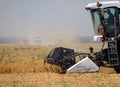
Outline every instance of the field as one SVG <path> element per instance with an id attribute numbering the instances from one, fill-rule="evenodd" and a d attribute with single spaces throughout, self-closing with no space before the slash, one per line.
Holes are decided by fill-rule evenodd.
<path id="1" fill-rule="evenodd" d="M 116 72 L 111 68 L 106 68 L 102 67 L 100 68 L 100 72 L 92 73 L 66 74 L 60 74 L 58 73 L 62 70 L 58 67 L 53 65 L 52 66 L 48 64 L 44 64 L 44 59 L 52 48 L 53 47 L 43 46 L 33 46 L 15 45 L 0 45 L 0 87 L 120 87 L 120 74 L 116 74 Z M 71 48 L 75 48 L 75 51 L 81 51 L 89 52 L 88 47 L 89 49 L 89 45 L 79 45 L 75 46 L 71 46 Z M 93 50 L 96 51 L 100 49 L 100 45 L 96 45 L 94 44 L 90 45 L 92 46 L 96 49 Z"/>

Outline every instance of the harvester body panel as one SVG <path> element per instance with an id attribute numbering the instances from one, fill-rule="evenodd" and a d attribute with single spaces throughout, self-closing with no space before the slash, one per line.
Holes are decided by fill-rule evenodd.
<path id="1" fill-rule="evenodd" d="M 83 59 L 69 68 L 67 69 L 67 73 L 78 73 L 91 72 L 96 72 L 100 69 L 99 68 L 89 57 L 87 57 Z"/>

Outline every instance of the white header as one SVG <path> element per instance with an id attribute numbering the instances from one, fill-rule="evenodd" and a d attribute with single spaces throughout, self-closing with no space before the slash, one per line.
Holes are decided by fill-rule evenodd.
<path id="1" fill-rule="evenodd" d="M 104 8 L 114 6 L 120 8 L 120 2 L 118 1 L 105 1 L 101 2 L 98 2 L 103 5 L 100 7 Z M 97 1 L 96 3 L 92 3 L 88 4 L 85 8 L 93 9 L 98 8 L 97 5 Z"/>
<path id="2" fill-rule="evenodd" d="M 88 72 L 86 73 L 91 72 L 96 72 L 100 69 L 99 68 L 89 57 L 87 57 L 83 59 L 69 68 L 67 69 L 67 73 L 79 73 Z"/>

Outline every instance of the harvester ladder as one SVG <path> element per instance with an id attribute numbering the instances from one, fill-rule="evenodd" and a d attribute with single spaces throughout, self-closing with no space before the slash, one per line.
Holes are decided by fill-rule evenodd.
<path id="1" fill-rule="evenodd" d="M 110 66 L 120 65 L 119 64 L 118 52 L 117 47 L 117 40 L 111 40 L 113 41 L 108 41 L 108 57 Z"/>

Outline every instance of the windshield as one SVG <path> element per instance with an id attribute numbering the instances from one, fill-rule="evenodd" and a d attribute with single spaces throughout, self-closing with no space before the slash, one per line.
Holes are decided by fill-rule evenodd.
<path id="1" fill-rule="evenodd" d="M 106 37 L 115 37 L 116 33 L 115 30 L 117 26 L 115 25 L 119 24 L 118 21 L 117 22 L 119 16 L 118 15 L 118 9 L 114 7 L 109 8 L 100 9 L 101 11 L 102 17 L 101 17 L 99 12 L 98 9 L 93 9 L 92 8 L 91 13 L 93 24 L 94 30 L 96 35 L 101 35 L 100 28 L 101 25 L 105 26 L 104 27 L 104 33 Z"/>

